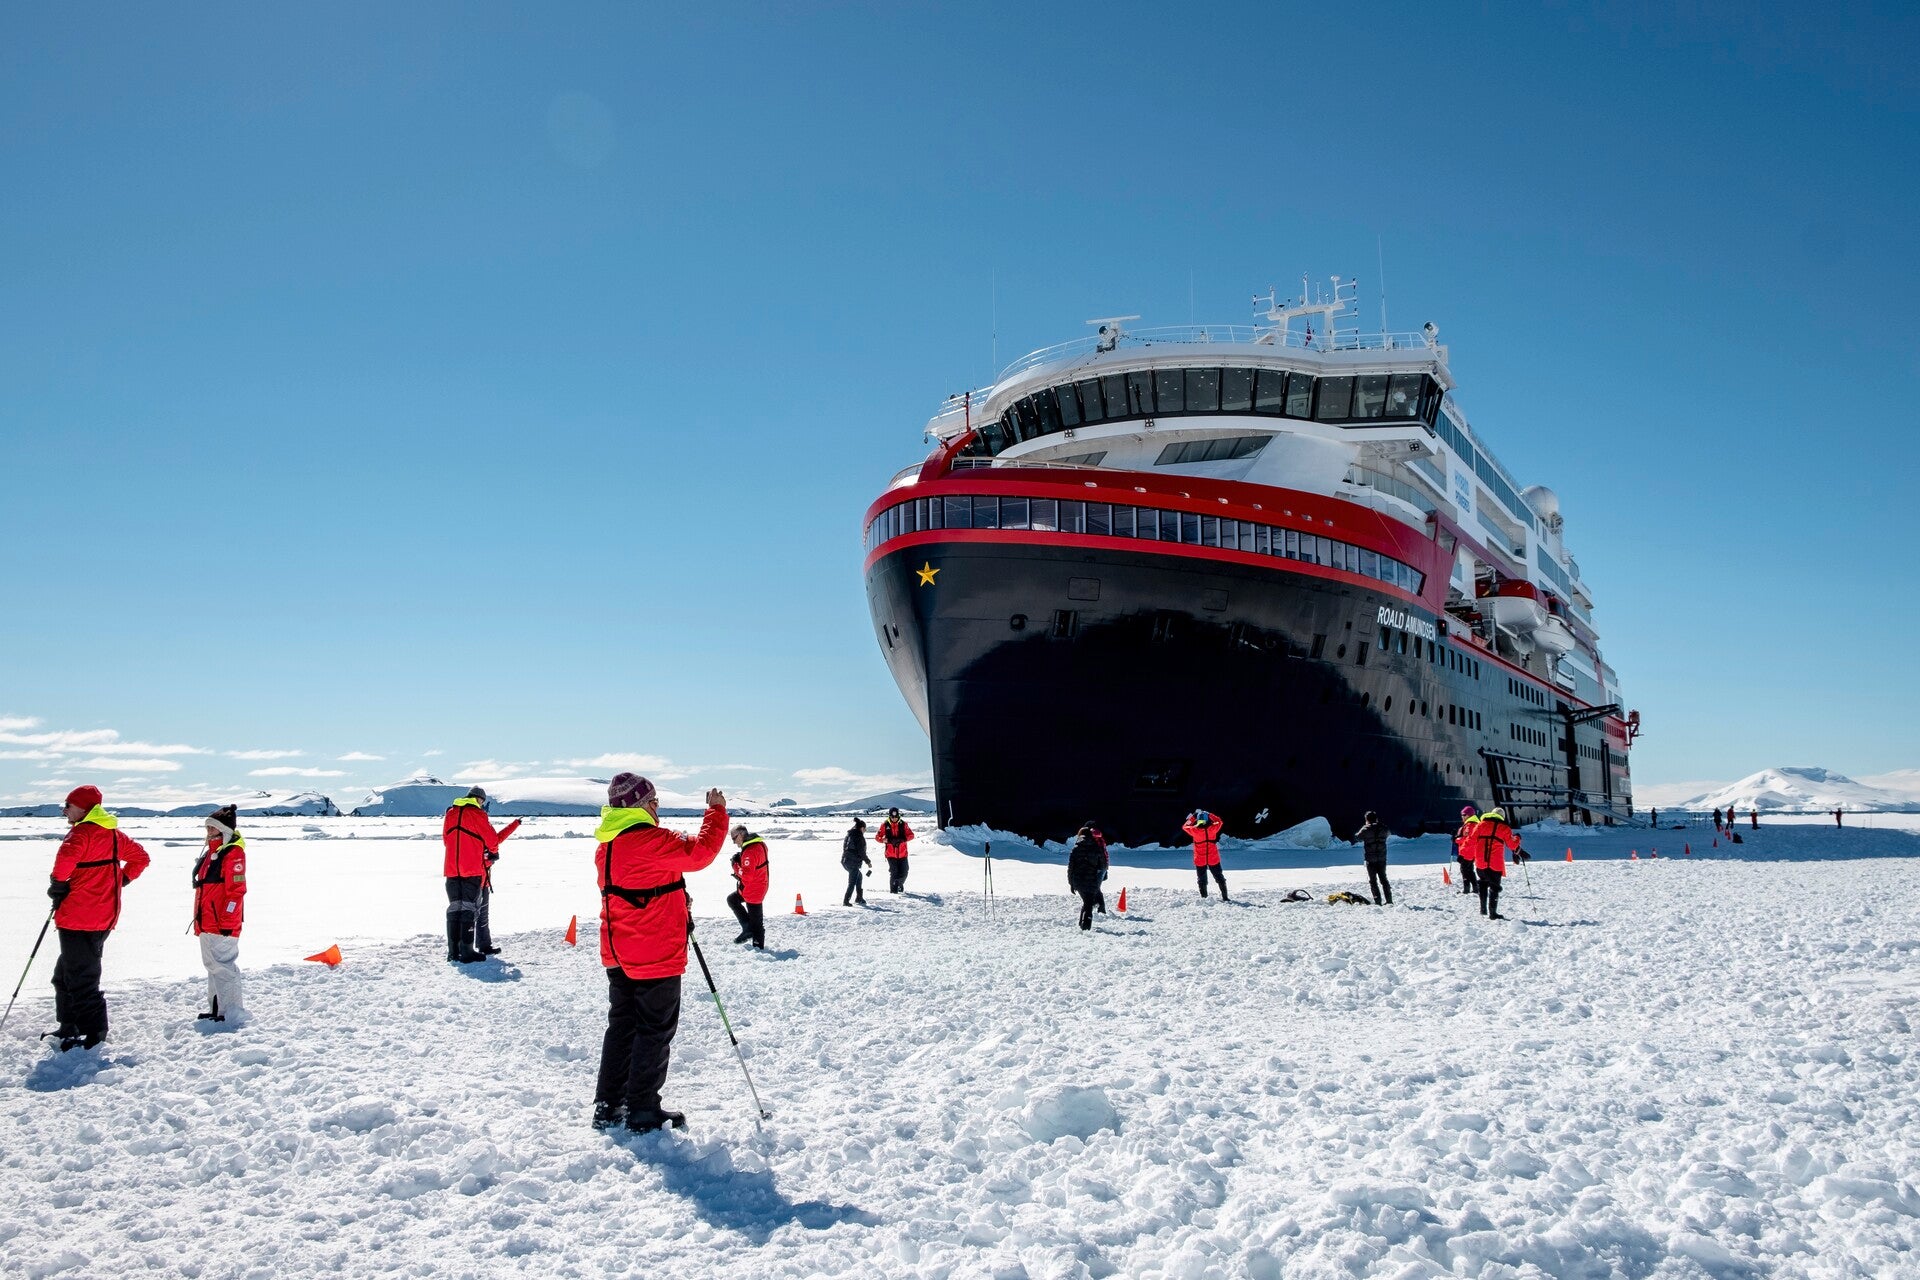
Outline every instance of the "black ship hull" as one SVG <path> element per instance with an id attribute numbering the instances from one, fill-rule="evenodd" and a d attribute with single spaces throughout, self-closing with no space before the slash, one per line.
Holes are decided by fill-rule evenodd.
<path id="1" fill-rule="evenodd" d="M 1475 644 L 1449 639 L 1444 621 L 1392 591 L 1304 572 L 1286 562 L 1251 564 L 1183 556 L 1137 544 L 1067 545 L 1065 540 L 930 531 L 879 547 L 867 562 L 867 590 L 884 657 L 930 741 L 941 825 L 982 824 L 1038 840 L 1062 840 L 1089 819 L 1124 844 L 1177 843 L 1184 815 L 1199 806 L 1223 815 L 1228 833 L 1256 838 L 1323 815 L 1343 838 L 1373 809 L 1399 834 L 1453 829 L 1461 807 L 1503 804 L 1516 824 L 1551 817 L 1600 822 L 1627 808 L 1625 754 L 1607 727 L 1537 679 L 1526 679 Z"/>

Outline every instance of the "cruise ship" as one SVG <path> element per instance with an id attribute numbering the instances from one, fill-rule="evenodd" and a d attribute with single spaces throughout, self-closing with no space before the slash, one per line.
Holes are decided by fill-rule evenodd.
<path id="1" fill-rule="evenodd" d="M 930 742 L 940 824 L 982 824 L 1037 840 L 1062 840 L 1088 820 L 1125 844 L 1177 843 L 1186 813 L 1202 807 L 1224 816 L 1226 833 L 1254 839 L 1321 816 L 1344 838 L 1374 809 L 1399 834 L 1452 829 L 1462 806 L 1502 806 L 1516 824 L 1552 817 L 1583 824 L 1633 821 L 1628 755 L 1639 729 L 1600 650 L 1592 596 L 1570 551 L 1556 494 L 1512 479 L 1462 410 L 1439 331 L 1363 333 L 1354 322 L 1357 282 L 1339 278 L 1296 299 L 1257 298 L 1253 326 L 1128 329 L 1134 315 L 1088 322 L 1097 332 L 1016 360 L 991 386 L 950 397 L 925 428 L 932 452 L 897 475 L 865 514 L 865 584 L 878 647 Z"/>

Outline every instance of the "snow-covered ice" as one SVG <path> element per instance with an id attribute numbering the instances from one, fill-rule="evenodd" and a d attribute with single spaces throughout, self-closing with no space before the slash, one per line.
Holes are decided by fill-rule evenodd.
<path id="1" fill-rule="evenodd" d="M 1674 832 L 1530 832 L 1539 861 L 1509 884 L 1507 923 L 1485 922 L 1440 884 L 1442 841 L 1396 842 L 1394 909 L 1281 902 L 1281 887 L 1364 888 L 1356 850 L 1226 849 L 1237 902 L 1199 901 L 1178 851 L 1123 851 L 1108 889 L 1130 884 L 1129 909 L 1082 935 L 1064 887 L 1063 854 L 994 838 L 997 913 L 987 918 L 970 836 L 916 858 L 912 895 L 838 907 L 837 822 L 811 819 L 768 831 L 776 872 L 768 954 L 746 954 L 711 924 L 700 932 L 772 1119 L 757 1136 L 739 1070 L 695 971 L 667 1095 L 690 1114 L 689 1132 L 614 1140 L 586 1128 L 605 994 L 592 936 L 591 842 L 578 820 L 551 819 L 509 842 L 498 909 L 508 961 L 460 970 L 440 961 L 437 829 L 419 819 L 252 823 L 258 874 L 243 951 L 254 1023 L 220 1035 L 197 1030 L 198 966 L 127 966 L 135 947 L 187 954 L 183 850 L 136 828 L 161 858 L 128 893 L 129 924 L 109 947 L 115 1036 L 100 1052 L 50 1057 L 28 1037 L 48 1023 L 44 955 L 0 1048 L 0 1272 L 34 1275 L 538 1275 L 1071 1277 L 1900 1275 L 1920 1273 L 1920 1074 L 1911 1043 L 1920 997 L 1920 840 L 1910 831 L 1767 824 L 1739 850 L 1666 847 Z M 0 958 L 17 965 L 42 917 L 52 824 L 3 823 Z M 338 938 L 354 940 L 342 968 L 263 962 Z M 694 885 L 703 919 L 722 909 L 723 870 Z M 797 883 L 811 914 L 785 915 Z M 559 937 L 577 911 L 581 946 Z"/>

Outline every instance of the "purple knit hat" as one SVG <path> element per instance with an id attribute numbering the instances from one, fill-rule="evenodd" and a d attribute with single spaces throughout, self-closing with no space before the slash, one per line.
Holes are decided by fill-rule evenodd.
<path id="1" fill-rule="evenodd" d="M 631 772 L 623 772 L 614 776 L 608 787 L 609 806 L 615 808 L 638 808 L 653 813 L 657 806 L 657 794 L 654 785 L 647 779 Z"/>

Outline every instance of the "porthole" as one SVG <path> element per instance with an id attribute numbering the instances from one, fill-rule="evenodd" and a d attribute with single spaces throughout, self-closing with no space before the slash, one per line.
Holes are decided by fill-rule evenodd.
<path id="1" fill-rule="evenodd" d="M 1024 630 L 1027 624 L 1027 616 L 1023 614 L 1015 614 L 1010 617 L 1009 624 L 1011 630 L 1017 632 Z"/>
<path id="2" fill-rule="evenodd" d="M 1383 711 L 1390 712 L 1392 708 L 1393 702 L 1392 696 L 1388 695 L 1383 702 Z"/>
<path id="3" fill-rule="evenodd" d="M 1347 651 L 1347 646 L 1343 643 L 1336 647 L 1336 658 L 1344 658 Z"/>

